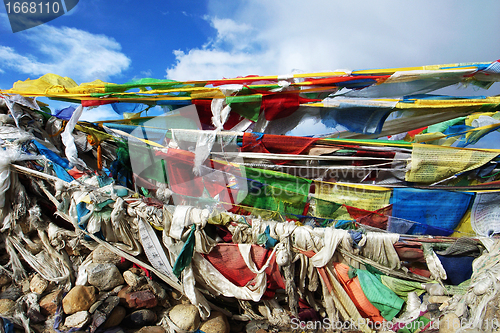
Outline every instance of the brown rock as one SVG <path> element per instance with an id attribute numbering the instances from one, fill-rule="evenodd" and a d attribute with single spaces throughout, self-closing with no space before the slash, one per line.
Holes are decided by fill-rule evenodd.
<path id="1" fill-rule="evenodd" d="M 145 326 L 140 329 L 137 333 L 166 333 L 165 329 L 161 326 Z"/>
<path id="2" fill-rule="evenodd" d="M 137 267 L 133 267 L 129 268 L 129 270 L 130 271 L 134 274 L 138 276 L 144 276 L 145 274 L 143 270 Z"/>
<path id="3" fill-rule="evenodd" d="M 8 299 L 0 299 L 0 315 L 5 316 L 13 316 L 14 314 L 16 303 L 15 301 Z"/>
<path id="4" fill-rule="evenodd" d="M 427 311 L 429 312 L 427 312 L 421 316 L 425 318 L 426 318 L 430 320 L 433 320 L 433 317 L 435 317 L 433 313 L 433 312 Z"/>
<path id="5" fill-rule="evenodd" d="M 212 311 L 208 320 L 202 323 L 199 329 L 206 333 L 230 333 L 230 327 L 228 321 L 226 317 L 222 312 Z"/>
<path id="6" fill-rule="evenodd" d="M 174 290 L 170 292 L 171 298 L 171 302 L 169 302 L 173 305 L 177 305 L 182 304 L 186 305 L 191 304 L 188 298 L 181 293 L 180 291 Z"/>
<path id="7" fill-rule="evenodd" d="M 29 293 L 31 291 L 30 288 L 30 282 L 29 278 L 27 278 L 20 282 L 20 284 L 22 289 L 22 293 L 25 294 Z"/>
<path id="8" fill-rule="evenodd" d="M 47 316 L 55 314 L 56 311 L 58 306 L 61 301 L 63 294 L 63 289 L 59 289 L 45 296 L 40 300 L 39 304 L 41 309 L 41 313 Z"/>
<path id="9" fill-rule="evenodd" d="M 126 304 L 126 299 L 128 294 L 133 292 L 132 288 L 130 286 L 126 286 L 120 290 L 117 295 L 120 299 L 120 303 L 125 304 Z"/>
<path id="10" fill-rule="evenodd" d="M 128 307 L 134 309 L 147 308 L 151 308 L 157 306 L 158 302 L 154 294 L 149 290 L 144 290 L 140 291 L 133 292 L 126 294 L 125 301 Z"/>
<path id="11" fill-rule="evenodd" d="M 69 315 L 75 313 L 79 311 L 88 311 L 92 305 L 96 300 L 96 292 L 94 287 L 90 286 L 76 286 L 70 290 L 68 294 L 64 297 L 62 301 L 63 308 L 63 312 Z"/>
<path id="12" fill-rule="evenodd" d="M 116 306 L 110 314 L 104 323 L 102 327 L 105 328 L 109 328 L 111 327 L 118 326 L 126 316 L 126 310 L 124 307 L 120 306 Z"/>
<path id="13" fill-rule="evenodd" d="M 31 280 L 29 285 L 30 291 L 41 295 L 47 288 L 49 284 L 49 282 L 41 277 L 39 274 L 35 274 Z"/>
<path id="14" fill-rule="evenodd" d="M 11 277 L 6 274 L 0 274 L 0 287 L 8 284 L 12 281 Z"/>
<path id="15" fill-rule="evenodd" d="M 74 251 L 77 249 L 73 250 L 69 245 L 66 244 L 64 248 L 64 249 L 69 256 L 76 256 L 80 255 L 79 251 Z"/>
<path id="16" fill-rule="evenodd" d="M 450 333 L 455 332 L 461 327 L 461 323 L 460 320 L 456 314 L 452 313 L 446 313 L 441 319 L 440 317 L 439 326 L 439 333 Z"/>

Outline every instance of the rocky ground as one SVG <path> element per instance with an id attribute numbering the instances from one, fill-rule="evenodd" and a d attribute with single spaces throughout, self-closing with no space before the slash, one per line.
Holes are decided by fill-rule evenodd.
<path id="1" fill-rule="evenodd" d="M 31 272 L 27 278 L 15 282 L 5 271 L 0 274 L 0 316 L 3 323 L 3 333 L 22 333 L 28 324 L 35 333 L 54 333 L 83 331 L 87 332 L 128 333 L 136 332 L 143 333 L 193 332 L 199 330 L 206 333 L 221 333 L 238 332 L 259 333 L 312 332 L 333 331 L 319 328 L 310 329 L 306 327 L 299 329 L 290 325 L 286 327 L 276 327 L 266 320 L 239 321 L 229 317 L 224 304 L 219 304 L 221 311 L 213 310 L 208 320 L 201 320 L 198 309 L 181 293 L 151 275 L 148 271 L 129 262 L 100 245 L 91 253 L 69 256 L 74 265 L 73 270 L 78 273 L 71 288 L 44 279 L 39 273 Z M 423 317 L 440 323 L 439 327 L 435 325 L 429 328 L 424 332 L 454 332 L 462 324 L 461 319 L 451 312 L 442 312 L 448 305 L 452 298 L 443 294 L 443 290 L 430 290 L 423 297 Z M 484 315 L 496 328 L 500 327 L 494 318 L 500 318 L 500 310 L 497 297 L 486 306 Z M 255 306 L 255 313 L 265 318 L 265 311 L 260 311 L 260 306 Z M 0 257 L 3 266 L 8 257 L 6 253 Z M 344 330 L 341 332 L 361 332 L 356 330 Z M 23 262 L 25 269 L 30 272 L 29 266 Z M 478 330 L 470 329 L 465 332 L 474 333 Z"/>
<path id="2" fill-rule="evenodd" d="M 77 285 L 67 291 L 62 287 L 46 280 L 36 273 L 25 279 L 16 283 L 6 274 L 0 275 L 0 316 L 11 320 L 14 325 L 14 331 L 23 331 L 22 324 L 23 315 L 28 319 L 33 330 L 40 332 L 62 332 L 83 330 L 92 332 L 99 331 L 117 332 L 121 329 L 126 332 L 155 333 L 164 333 L 169 324 L 165 318 L 167 310 L 169 321 L 183 330 L 194 331 L 198 328 L 205 332 L 230 332 L 230 326 L 244 329 L 245 323 L 230 325 L 226 316 L 214 310 L 207 321 L 201 322 L 197 308 L 189 303 L 186 297 L 162 283 L 151 279 L 146 271 L 126 261 L 102 247 L 98 247 L 92 254 L 92 261 L 86 266 L 88 285 Z"/>

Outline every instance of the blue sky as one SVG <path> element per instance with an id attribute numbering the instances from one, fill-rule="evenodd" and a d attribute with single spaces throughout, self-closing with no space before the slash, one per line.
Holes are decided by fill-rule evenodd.
<path id="1" fill-rule="evenodd" d="M 46 24 L 14 34 L 10 28 L 4 5 L 0 5 L 0 88 L 9 89 L 16 80 L 34 79 L 48 72 L 71 77 L 78 83 L 99 79 L 110 82 L 123 83 L 135 78 L 148 77 L 182 80 L 193 79 L 213 79 L 254 74 L 265 75 L 289 74 L 293 71 L 312 72 L 325 70 L 400 67 L 465 62 L 493 61 L 500 58 L 500 46 L 497 35 L 500 30 L 500 2 L 496 0 L 471 1 L 459 0 L 428 1 L 373 0 L 341 1 L 334 0 L 284 1 L 278 0 L 228 1 L 220 0 L 144 1 L 122 0 L 80 0 L 79 4 L 70 12 Z M 499 82 L 488 90 L 472 91 L 473 94 L 492 95 L 500 94 Z"/>

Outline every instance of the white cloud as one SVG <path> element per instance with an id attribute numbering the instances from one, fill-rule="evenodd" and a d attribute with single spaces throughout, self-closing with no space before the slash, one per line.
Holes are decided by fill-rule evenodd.
<path id="1" fill-rule="evenodd" d="M 374 1 L 347 1 L 311 0 L 306 3 L 298 0 L 282 1 L 258 0 L 240 3 L 234 6 L 225 6 L 224 0 L 209 0 L 207 18 L 216 33 L 202 47 L 174 52 L 177 63 L 167 70 L 167 77 L 175 80 L 200 79 L 214 79 L 239 75 L 243 76 L 252 74 L 269 75 L 287 74 L 296 68 L 306 72 L 314 72 L 342 68 L 357 69 L 413 66 L 461 62 L 490 61 L 500 58 L 500 45 L 491 39 L 491 31 L 500 31 L 500 21 L 494 16 L 500 9 L 500 2 L 489 0 L 484 4 L 486 11 L 478 11 L 473 3 L 464 2 L 457 7 L 452 0 L 434 1 L 429 0 L 415 1 L 386 0 Z"/>
<path id="2" fill-rule="evenodd" d="M 209 40 L 202 48 L 190 50 L 187 54 L 180 50 L 176 50 L 173 52 L 178 63 L 173 67 L 167 70 L 167 77 L 178 80 L 186 80 L 191 79 L 192 69 L 196 69 L 197 74 L 197 78 L 211 79 L 218 78 L 222 75 L 227 77 L 240 75 L 241 71 L 255 70 L 259 71 L 261 69 L 259 64 L 255 62 L 252 52 L 252 39 L 248 38 L 242 38 L 242 35 L 248 35 L 253 29 L 249 24 L 238 24 L 234 21 L 230 19 L 220 19 L 216 17 L 210 17 L 206 16 L 205 18 L 217 32 L 217 36 L 213 40 Z"/>
<path id="3" fill-rule="evenodd" d="M 140 74 L 145 77 L 152 77 L 153 72 L 151 71 L 153 70 L 150 69 L 142 71 L 141 70 Z"/>
<path id="4" fill-rule="evenodd" d="M 192 78 L 196 74 L 196 78 L 205 79 L 210 79 L 219 78 L 223 76 L 228 77 L 233 77 L 249 71 L 260 71 L 260 66 L 254 60 L 251 54 L 247 54 L 239 52 L 230 52 L 214 49 L 192 49 L 186 54 L 182 51 L 173 51 L 178 62 L 176 66 L 167 71 L 167 77 L 176 80 L 187 80 Z"/>
<path id="5" fill-rule="evenodd" d="M 53 73 L 63 76 L 68 76 L 77 81 L 92 81 L 96 79 L 106 80 L 111 76 L 119 74 L 130 66 L 130 59 L 121 52 L 121 46 L 115 40 L 104 35 L 96 35 L 79 29 L 64 27 L 58 28 L 45 24 L 22 33 L 21 37 L 25 39 L 37 50 L 33 53 L 41 55 L 39 56 L 28 54 L 24 55 L 20 54 L 13 48 L 0 45 L 0 65 L 4 68 L 9 68 L 25 74 L 40 76 L 47 73 Z"/>
<path id="6" fill-rule="evenodd" d="M 222 19 L 215 17 L 211 18 L 207 16 L 205 19 L 211 22 L 211 26 L 217 31 L 217 35 L 214 45 L 219 48 L 224 43 L 230 43 L 230 47 L 234 48 L 238 50 L 243 50 L 247 48 L 247 43 L 251 40 L 247 39 L 241 39 L 242 35 L 251 33 L 253 29 L 250 25 L 246 24 L 238 24 L 231 19 Z"/>

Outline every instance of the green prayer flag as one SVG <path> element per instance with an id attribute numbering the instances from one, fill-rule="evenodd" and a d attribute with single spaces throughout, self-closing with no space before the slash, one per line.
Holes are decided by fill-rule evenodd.
<path id="1" fill-rule="evenodd" d="M 359 269 L 354 272 L 358 277 L 361 287 L 367 298 L 380 312 L 384 319 L 390 321 L 401 311 L 404 301 L 395 294 L 392 290 L 387 287 L 373 274 L 365 270 Z"/>
<path id="2" fill-rule="evenodd" d="M 284 173 L 269 170 L 249 168 L 242 166 L 242 173 L 248 180 L 248 193 L 238 193 L 238 200 L 241 204 L 257 208 L 261 208 L 286 214 L 302 215 L 307 201 L 311 180 L 297 177 Z"/>
<path id="3" fill-rule="evenodd" d="M 195 239 L 194 235 L 195 229 L 195 225 L 192 225 L 191 231 L 177 259 L 174 264 L 173 271 L 174 275 L 179 279 L 182 272 L 186 267 L 190 265 L 193 256 L 195 243 Z"/>
<path id="4" fill-rule="evenodd" d="M 242 116 L 255 122 L 258 120 L 260 112 L 262 99 L 262 95 L 250 95 L 248 96 L 230 96 L 226 97 L 226 102 L 231 108 L 231 110 L 241 115 Z"/>

